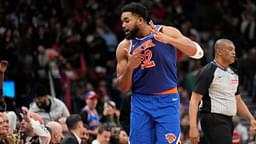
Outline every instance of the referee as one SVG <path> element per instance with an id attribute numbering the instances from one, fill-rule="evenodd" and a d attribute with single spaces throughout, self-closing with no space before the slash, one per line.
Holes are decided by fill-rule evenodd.
<path id="1" fill-rule="evenodd" d="M 238 88 L 239 86 L 239 78 L 237 72 L 234 68 L 230 67 L 231 64 L 235 62 L 235 47 L 232 41 L 225 39 L 218 39 L 215 44 L 215 59 L 202 68 L 198 75 L 195 83 L 195 87 L 192 93 L 189 109 L 190 129 L 189 133 L 192 144 L 196 144 L 199 143 L 200 137 L 199 131 L 197 125 L 197 116 L 199 104 L 200 104 L 200 116 L 201 120 L 200 122 L 204 136 L 205 144 L 232 144 L 232 140 L 233 126 L 232 117 L 237 114 L 245 119 L 250 122 L 252 130 L 256 131 L 256 122 L 254 118 L 241 98 Z"/>

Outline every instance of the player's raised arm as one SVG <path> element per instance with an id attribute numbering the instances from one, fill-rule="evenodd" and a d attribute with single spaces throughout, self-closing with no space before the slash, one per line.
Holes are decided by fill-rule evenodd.
<path id="1" fill-rule="evenodd" d="M 169 26 L 161 26 L 163 27 L 159 30 L 157 30 L 155 26 L 151 20 L 149 23 L 149 28 L 154 35 L 156 40 L 175 46 L 178 49 L 185 54 L 195 59 L 199 59 L 203 57 L 203 51 L 199 44 L 193 41 L 187 37 L 182 34 L 179 30 L 173 27 Z"/>

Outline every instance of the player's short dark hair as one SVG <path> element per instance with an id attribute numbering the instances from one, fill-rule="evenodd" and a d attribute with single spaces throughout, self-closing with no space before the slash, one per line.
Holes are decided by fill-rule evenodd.
<path id="1" fill-rule="evenodd" d="M 124 5 L 122 9 L 121 8 L 121 13 L 126 12 L 132 12 L 132 13 L 137 15 L 141 17 L 146 21 L 148 22 L 149 20 L 149 13 L 147 8 L 141 3 L 135 2 L 134 2 Z"/>
<path id="2" fill-rule="evenodd" d="M 70 115 L 68 118 L 67 116 L 66 122 L 68 129 L 71 130 L 75 129 L 78 123 L 78 122 L 82 122 L 81 116 L 78 114 L 74 114 Z"/>

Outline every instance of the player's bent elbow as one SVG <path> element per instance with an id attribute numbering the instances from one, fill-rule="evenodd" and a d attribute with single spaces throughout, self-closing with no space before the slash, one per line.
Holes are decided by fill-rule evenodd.
<path id="1" fill-rule="evenodd" d="M 131 87 L 129 87 L 125 84 L 123 84 L 119 82 L 117 82 L 117 86 L 118 90 L 122 91 L 121 92 L 125 93 L 129 92 L 130 88 Z"/>
<path id="2" fill-rule="evenodd" d="M 196 46 L 196 51 L 194 55 L 190 56 L 191 58 L 198 59 L 202 58 L 204 54 L 203 50 L 198 43 L 194 42 L 193 42 Z"/>
<path id="3" fill-rule="evenodd" d="M 126 87 L 128 86 L 123 86 L 119 85 L 117 88 L 122 92 L 124 93 L 128 93 L 130 89 L 131 88 Z"/>

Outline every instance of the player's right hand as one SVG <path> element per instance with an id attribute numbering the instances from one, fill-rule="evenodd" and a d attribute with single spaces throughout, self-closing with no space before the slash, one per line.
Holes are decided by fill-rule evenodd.
<path id="1" fill-rule="evenodd" d="M 141 48 L 137 48 L 137 50 L 136 48 L 132 54 L 128 54 L 128 66 L 131 66 L 129 67 L 133 69 L 137 68 L 141 63 L 142 61 L 142 57 L 143 53 L 142 55 L 143 49 Z"/>
<path id="2" fill-rule="evenodd" d="M 161 32 L 158 30 L 157 29 L 152 20 L 149 22 L 149 23 L 148 27 L 152 34 L 153 33 L 154 34 L 154 38 L 158 41 L 160 41 L 160 42 L 168 44 L 169 42 L 169 36 L 168 36 L 162 32 Z"/>
<path id="3" fill-rule="evenodd" d="M 189 133 L 190 141 L 191 139 L 191 144 L 198 144 L 200 140 L 200 135 L 199 131 L 197 127 L 190 127 Z"/>

